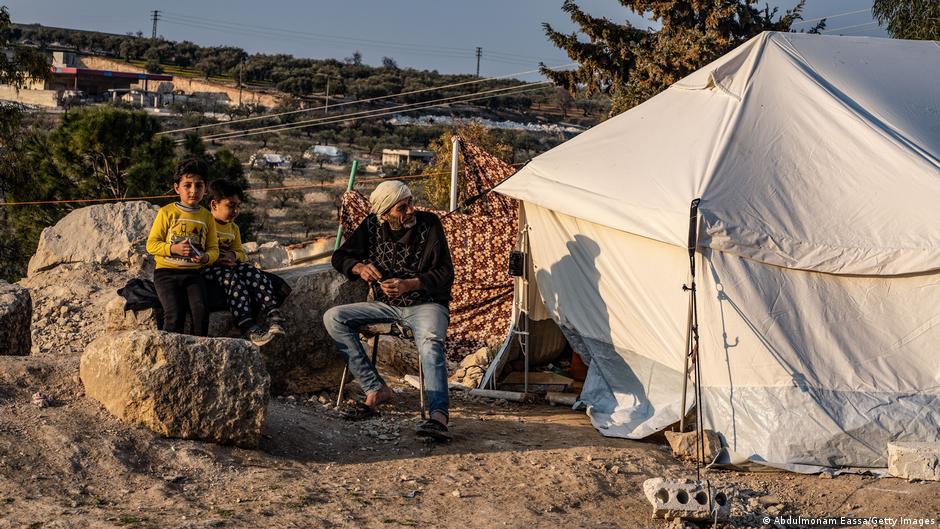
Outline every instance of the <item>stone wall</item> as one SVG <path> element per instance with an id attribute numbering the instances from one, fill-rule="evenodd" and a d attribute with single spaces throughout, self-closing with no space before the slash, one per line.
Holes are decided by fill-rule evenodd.
<path id="1" fill-rule="evenodd" d="M 57 91 L 51 90 L 16 89 L 8 85 L 0 85 L 0 100 L 14 101 L 25 104 L 54 108 L 58 106 L 59 96 Z"/>

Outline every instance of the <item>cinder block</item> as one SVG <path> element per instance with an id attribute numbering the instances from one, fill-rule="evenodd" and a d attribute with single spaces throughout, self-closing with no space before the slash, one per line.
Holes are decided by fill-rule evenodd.
<path id="1" fill-rule="evenodd" d="M 908 479 L 914 479 L 934 481 L 940 481 L 940 442 L 894 442 L 888 444 L 888 472 L 891 476 Z"/>
<path id="2" fill-rule="evenodd" d="M 652 478 L 645 481 L 643 487 L 645 495 L 653 506 L 653 518 L 701 520 L 714 520 L 716 512 L 718 520 L 724 520 L 728 518 L 730 511 L 730 502 L 733 491 L 728 488 L 708 487 L 707 482 L 702 483 L 689 480 L 678 482 L 667 481 L 662 478 Z M 708 500 L 711 493 L 711 501 Z"/>

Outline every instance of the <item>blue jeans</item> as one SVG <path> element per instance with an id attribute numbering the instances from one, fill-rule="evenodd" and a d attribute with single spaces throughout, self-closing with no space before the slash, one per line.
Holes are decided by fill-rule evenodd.
<path id="1" fill-rule="evenodd" d="M 412 330 L 423 368 L 429 413 L 439 412 L 447 416 L 449 407 L 447 373 L 444 345 L 449 319 L 449 311 L 446 306 L 436 303 L 426 303 L 408 307 L 395 307 L 379 302 L 362 302 L 333 307 L 325 312 L 323 319 L 327 331 L 334 340 L 340 354 L 346 359 L 350 371 L 366 392 L 378 391 L 385 383 L 369 359 L 359 339 L 358 329 L 367 324 L 398 322 Z"/>

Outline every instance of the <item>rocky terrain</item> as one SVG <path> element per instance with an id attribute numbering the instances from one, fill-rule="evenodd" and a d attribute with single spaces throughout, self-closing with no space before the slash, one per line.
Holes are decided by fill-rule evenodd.
<path id="1" fill-rule="evenodd" d="M 336 372 L 315 381 L 289 372 L 270 376 L 293 381 L 270 396 L 256 449 L 167 437 L 117 418 L 96 399 L 80 377 L 80 360 L 89 344 L 99 338 L 117 340 L 108 325 L 108 304 L 128 278 L 147 274 L 148 262 L 134 258 L 139 236 L 120 238 L 115 233 L 146 221 L 147 208 L 86 211 L 62 232 L 93 226 L 92 232 L 72 235 L 80 244 L 55 246 L 54 228 L 43 240 L 28 277 L 18 284 L 28 289 L 32 302 L 30 356 L 0 356 L 0 528 L 225 527 L 509 527 L 634 528 L 683 527 L 683 522 L 651 519 L 652 509 L 643 492 L 643 482 L 651 477 L 696 478 L 695 465 L 676 460 L 662 436 L 640 441 L 605 438 L 593 428 L 584 413 L 540 403 L 523 404 L 483 399 L 452 390 L 453 442 L 429 445 L 413 434 L 418 417 L 418 392 L 400 381 L 407 363 L 383 366 L 398 396 L 379 416 L 360 422 L 343 421 L 334 410 Z M 822 525 L 805 519 L 818 516 L 940 518 L 940 484 L 861 475 L 803 475 L 764 470 L 746 471 L 710 470 L 704 475 L 714 487 L 733 487 L 731 518 L 717 527 L 810 527 Z M 304 292 L 336 292 L 340 284 L 326 281 L 323 287 L 306 286 Z M 320 309 L 310 300 L 297 307 L 292 319 Z M 301 341 L 314 343 L 316 336 L 311 330 Z"/>

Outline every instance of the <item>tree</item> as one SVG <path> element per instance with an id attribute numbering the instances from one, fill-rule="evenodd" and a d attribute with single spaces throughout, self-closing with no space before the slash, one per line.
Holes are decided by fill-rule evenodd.
<path id="1" fill-rule="evenodd" d="M 351 57 L 347 57 L 343 60 L 348 64 L 356 66 L 362 66 L 362 54 L 359 50 L 355 50 Z"/>
<path id="2" fill-rule="evenodd" d="M 511 146 L 497 141 L 494 136 L 485 126 L 478 122 L 471 122 L 446 132 L 431 142 L 429 149 L 434 153 L 434 161 L 424 169 L 429 176 L 424 187 L 426 197 L 431 206 L 440 210 L 445 210 L 449 208 L 452 150 L 452 139 L 455 135 L 482 148 L 487 152 L 505 161 L 509 161 L 512 150 Z M 467 198 L 462 185 L 458 188 L 458 201 Z M 458 166 L 465 167 L 463 156 L 459 155 Z M 460 178 L 458 174 L 458 183 Z"/>
<path id="3" fill-rule="evenodd" d="M 26 147 L 33 138 L 33 131 L 26 126 L 19 107 L 7 104 L 0 104 L 0 202 L 18 199 L 18 195 L 11 194 L 15 190 L 30 189 L 30 184 L 22 175 L 27 172 L 29 154 Z M 0 206 L 0 279 L 15 281 L 25 274 L 26 264 L 38 238 L 38 230 L 21 229 L 17 221 L 26 217 L 32 211 L 22 209 L 28 206 L 16 206 L 9 212 L 7 207 Z M 5 7 L 0 7 L 0 48 L 13 50 L 12 54 L 0 53 L 0 83 L 21 87 L 30 79 L 41 79 L 48 75 L 49 67 L 45 57 L 33 48 L 9 46 L 13 37 L 9 12 Z M 42 159 L 32 159 L 31 163 L 41 163 Z"/>
<path id="4" fill-rule="evenodd" d="M 548 23 L 543 24 L 546 35 L 553 44 L 562 49 L 580 65 L 577 69 L 567 71 L 553 70 L 541 64 L 541 71 L 553 81 L 573 94 L 583 90 L 588 94 L 599 92 L 608 93 L 613 99 L 611 114 L 622 112 L 652 97 L 683 77 L 763 31 L 788 31 L 793 23 L 799 20 L 805 0 L 801 1 L 777 18 L 777 8 L 760 10 L 754 7 L 758 0 L 617 0 L 626 8 L 661 24 L 660 30 L 636 28 L 628 22 L 621 24 L 588 15 L 572 0 L 565 0 L 562 8 L 579 28 L 586 40 L 582 40 L 577 33 L 565 34 L 558 32 Z"/>
<path id="5" fill-rule="evenodd" d="M 67 178 L 81 195 L 92 197 L 107 196 L 117 198 L 128 196 L 162 193 L 168 190 L 175 160 L 173 142 L 167 136 L 156 136 L 161 127 L 155 119 L 142 112 L 132 112 L 106 107 L 83 109 L 65 116 L 60 127 L 49 135 L 49 149 L 55 169 Z"/>
<path id="6" fill-rule="evenodd" d="M 399 67 L 394 59 L 386 56 L 382 58 L 382 67 L 386 69 L 395 70 L 399 70 Z"/>
<path id="7" fill-rule="evenodd" d="M 940 40 L 940 3 L 936 0 L 874 0 L 872 11 L 873 15 L 878 22 L 883 25 L 887 22 L 887 29 L 892 38 L 919 40 Z"/>

